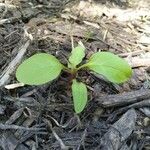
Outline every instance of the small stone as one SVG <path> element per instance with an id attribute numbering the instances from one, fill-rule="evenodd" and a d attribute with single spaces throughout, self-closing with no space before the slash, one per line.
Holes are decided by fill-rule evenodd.
<path id="1" fill-rule="evenodd" d="M 145 117 L 143 121 L 143 124 L 145 127 L 150 126 L 150 118 L 149 117 Z"/>

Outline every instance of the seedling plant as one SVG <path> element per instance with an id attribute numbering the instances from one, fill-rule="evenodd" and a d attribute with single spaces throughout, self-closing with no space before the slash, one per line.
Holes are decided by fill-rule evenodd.
<path id="1" fill-rule="evenodd" d="M 108 52 L 97 52 L 91 55 L 91 57 L 87 60 L 85 64 L 80 65 L 82 61 L 85 56 L 85 49 L 84 45 L 80 42 L 79 42 L 77 47 L 73 47 L 71 53 L 69 57 L 67 66 L 63 65 L 55 56 L 45 53 L 39 53 L 32 56 L 26 60 L 17 68 L 16 75 L 17 80 L 22 83 L 29 85 L 41 85 L 46 83 L 55 79 L 61 74 L 62 70 L 67 72 L 71 74 L 72 78 L 71 85 L 72 94 L 75 112 L 78 114 L 83 111 L 87 103 L 88 97 L 87 88 L 85 83 L 77 81 L 76 76 L 79 70 L 84 69 L 88 70 L 101 75 L 107 79 L 109 81 L 113 83 L 122 83 L 126 81 L 130 78 L 132 74 L 132 70 L 128 63 L 123 59 L 112 53 Z"/>

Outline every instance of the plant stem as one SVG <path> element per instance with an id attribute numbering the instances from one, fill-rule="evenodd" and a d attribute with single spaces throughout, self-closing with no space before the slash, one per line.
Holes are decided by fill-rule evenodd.
<path id="1" fill-rule="evenodd" d="M 88 66 L 87 62 L 86 64 L 84 64 L 81 66 L 77 68 L 77 71 Z"/>
<path id="2" fill-rule="evenodd" d="M 71 73 L 71 69 L 67 68 L 66 66 L 62 65 L 64 70 L 68 72 L 69 73 Z"/>

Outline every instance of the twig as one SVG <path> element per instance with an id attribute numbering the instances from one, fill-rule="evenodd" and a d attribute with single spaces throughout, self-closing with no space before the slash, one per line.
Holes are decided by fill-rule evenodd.
<path id="1" fill-rule="evenodd" d="M 17 21 L 21 18 L 12 17 L 12 18 L 5 19 L 1 19 L 0 21 L 0 25 L 12 23 Z"/>
<path id="2" fill-rule="evenodd" d="M 61 138 L 60 138 L 52 127 L 52 125 L 50 121 L 46 119 L 43 120 L 45 121 L 52 132 L 55 138 L 59 143 L 62 150 L 68 150 L 68 148 L 64 143 Z"/>
<path id="3" fill-rule="evenodd" d="M 67 146 L 65 146 L 65 145 L 61 139 L 53 129 L 52 128 L 52 132 L 54 136 L 59 143 L 61 147 L 62 150 L 68 150 Z"/>
<path id="4" fill-rule="evenodd" d="M 10 79 L 11 74 L 13 73 L 16 68 L 17 65 L 21 62 L 24 55 L 25 54 L 30 43 L 30 40 L 27 40 L 25 44 L 21 46 L 19 50 L 18 49 L 18 54 L 17 55 L 8 66 L 3 72 L 1 76 L 0 77 L 0 87 L 1 87 L 8 83 Z"/>
<path id="5" fill-rule="evenodd" d="M 13 8 L 17 8 L 17 6 L 11 4 L 1 3 L 0 2 L 0 7 L 4 7 Z"/>
<path id="6" fill-rule="evenodd" d="M 128 109 L 133 108 L 139 108 L 146 107 L 150 107 L 150 99 L 146 99 L 146 100 L 141 101 L 127 106 L 115 111 L 111 114 L 107 120 L 107 122 L 111 122 L 115 120 L 116 120 L 117 116 L 127 111 Z"/>
<path id="7" fill-rule="evenodd" d="M 82 149 L 81 148 L 81 144 L 84 148 L 84 144 L 87 133 L 87 128 L 86 128 L 83 133 L 83 135 L 82 135 L 80 144 L 77 149 L 78 150 Z"/>
<path id="8" fill-rule="evenodd" d="M 143 100 L 144 99 L 148 99 L 150 96 L 150 91 L 149 89 L 145 89 L 143 90 L 139 90 L 125 93 L 112 95 L 108 95 L 99 97 L 94 100 L 96 101 L 101 105 L 104 107 L 110 107 L 123 106 L 128 104 L 132 104 Z"/>
<path id="9" fill-rule="evenodd" d="M 5 88 L 9 90 L 9 89 L 13 89 L 24 86 L 24 83 L 16 83 L 14 84 L 10 84 L 5 86 Z"/>
<path id="10" fill-rule="evenodd" d="M 138 51 L 128 52 L 119 54 L 119 56 L 124 57 L 132 56 L 136 56 L 146 51 L 142 50 L 136 50 Z"/>
<path id="11" fill-rule="evenodd" d="M 37 131 L 46 129 L 44 128 L 29 128 L 15 125 L 8 125 L 0 123 L 0 130 L 13 130 L 11 129 L 15 130 L 19 130 L 32 131 Z"/>

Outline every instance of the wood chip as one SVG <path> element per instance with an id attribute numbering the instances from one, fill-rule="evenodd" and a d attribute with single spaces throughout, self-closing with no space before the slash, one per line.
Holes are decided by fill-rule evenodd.
<path id="1" fill-rule="evenodd" d="M 135 129 L 135 125 L 137 117 L 136 113 L 134 109 L 131 109 L 127 111 L 117 122 L 112 125 L 108 131 L 103 137 L 101 141 L 100 149 L 103 150 L 120 150 L 125 141 L 130 135 L 134 130 Z"/>
<path id="2" fill-rule="evenodd" d="M 99 97 L 94 100 L 96 101 L 101 105 L 104 107 L 110 107 L 123 106 L 129 104 L 135 103 L 143 100 L 144 99 L 148 99 L 150 96 L 150 90 L 148 89 L 143 89 L 141 90 L 133 91 L 125 93 L 118 94 L 112 95 L 108 95 Z"/>
<path id="3" fill-rule="evenodd" d="M 14 84 L 10 84 L 5 86 L 5 88 L 9 90 L 12 89 L 13 89 L 24 86 L 24 83 L 16 83 Z"/>

